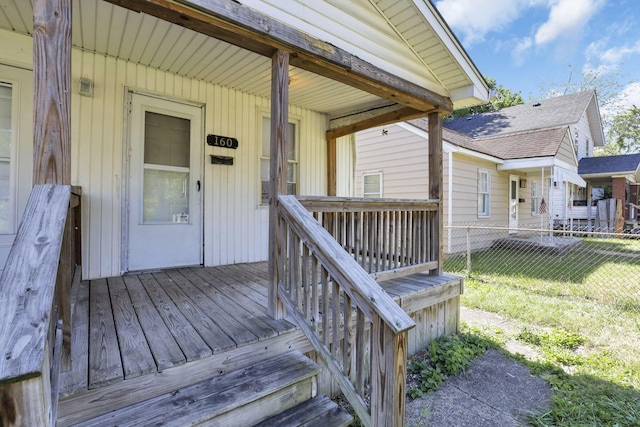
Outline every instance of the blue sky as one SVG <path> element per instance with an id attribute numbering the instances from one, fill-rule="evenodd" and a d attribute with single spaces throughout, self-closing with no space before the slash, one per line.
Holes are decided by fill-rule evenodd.
<path id="1" fill-rule="evenodd" d="M 482 73 L 496 79 L 497 83 L 522 94 L 525 101 L 542 95 L 541 86 L 543 82 L 565 82 L 569 77 L 571 66 L 578 75 L 582 70 L 596 70 L 601 74 L 615 77 L 621 84 L 616 105 L 624 107 L 633 104 L 640 106 L 640 1 L 636 0 L 435 0 L 435 4 Z"/>

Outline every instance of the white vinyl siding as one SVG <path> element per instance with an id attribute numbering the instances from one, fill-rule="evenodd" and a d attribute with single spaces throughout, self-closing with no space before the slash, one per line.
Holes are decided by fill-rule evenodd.
<path id="1" fill-rule="evenodd" d="M 83 278 L 88 279 L 118 275 L 121 270 L 123 201 L 125 197 L 124 152 L 126 114 L 125 95 L 128 88 L 169 98 L 204 105 L 204 133 L 236 137 L 240 143 L 237 149 L 206 146 L 204 150 L 203 167 L 205 266 L 267 260 L 268 254 L 268 210 L 260 206 L 260 119 L 263 111 L 268 111 L 271 103 L 269 99 L 184 77 L 111 57 L 73 49 L 72 56 L 71 144 L 72 184 L 82 186 L 82 216 Z M 326 116 L 291 105 L 289 115 L 299 120 L 299 195 L 326 195 L 327 170 L 326 161 Z M 94 81 L 94 97 L 79 96 L 77 83 L 82 76 Z M 25 152 L 24 159 L 32 159 L 32 135 L 24 131 L 20 140 Z M 210 164 L 210 155 L 234 157 L 234 166 Z M 33 42 L 29 36 L 14 37 L 21 49 L 30 50 Z M 24 117 L 33 117 L 30 110 Z M 31 175 L 31 166 L 25 170 Z"/>
<path id="2" fill-rule="evenodd" d="M 382 192 L 386 198 L 401 198 L 428 199 L 428 144 L 425 138 L 408 131 L 397 125 L 390 125 L 357 132 L 356 143 L 355 196 L 360 197 L 364 196 L 363 179 L 363 174 L 374 171 L 381 172 L 384 176 Z"/>
<path id="3" fill-rule="evenodd" d="M 383 179 L 382 174 L 383 173 L 378 172 L 374 173 L 363 173 L 363 196 L 366 198 L 382 198 Z"/>
<path id="4" fill-rule="evenodd" d="M 478 217 L 490 217 L 491 195 L 491 176 L 489 170 L 478 169 Z"/>

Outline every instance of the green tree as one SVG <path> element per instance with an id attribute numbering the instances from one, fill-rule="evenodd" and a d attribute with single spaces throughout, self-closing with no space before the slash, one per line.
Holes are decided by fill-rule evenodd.
<path id="1" fill-rule="evenodd" d="M 454 110 L 451 115 L 447 116 L 447 120 L 496 110 L 525 103 L 520 93 L 521 92 L 513 92 L 502 85 L 496 86 L 496 80 L 490 77 L 483 76 L 490 90 L 494 92 L 497 95 L 487 103 L 478 106 L 470 107 Z"/>
<path id="2" fill-rule="evenodd" d="M 634 105 L 632 107 L 616 115 L 611 119 L 607 133 L 608 139 L 608 144 L 604 149 L 606 153 L 611 155 L 616 154 L 626 154 L 640 152 L 640 108 Z"/>

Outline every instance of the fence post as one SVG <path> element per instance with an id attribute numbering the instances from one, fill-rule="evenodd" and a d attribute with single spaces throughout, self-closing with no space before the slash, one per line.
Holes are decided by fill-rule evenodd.
<path id="1" fill-rule="evenodd" d="M 466 229 L 466 239 L 467 259 L 467 264 L 466 268 L 467 270 L 467 274 L 470 274 L 472 265 L 471 264 L 471 257 L 470 236 L 470 229 L 469 225 Z"/>

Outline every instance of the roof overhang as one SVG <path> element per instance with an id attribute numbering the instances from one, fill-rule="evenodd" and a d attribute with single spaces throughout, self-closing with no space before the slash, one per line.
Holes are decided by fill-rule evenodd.
<path id="1" fill-rule="evenodd" d="M 131 10 L 144 13 L 226 42 L 266 57 L 272 57 L 276 51 L 281 50 L 290 53 L 290 65 L 306 70 L 410 108 L 421 111 L 438 111 L 446 114 L 452 111 L 453 105 L 449 97 L 439 94 L 373 65 L 342 49 L 312 36 L 238 3 L 222 0 L 182 0 L 178 1 L 164 0 L 106 0 L 112 3 Z"/>
<path id="2" fill-rule="evenodd" d="M 559 182 L 567 182 L 578 185 L 578 186 L 583 187 L 587 186 L 586 182 L 577 172 L 565 169 L 560 167 L 556 167 L 554 171 L 555 176 L 555 180 Z"/>

